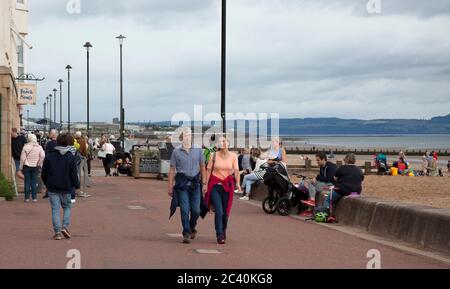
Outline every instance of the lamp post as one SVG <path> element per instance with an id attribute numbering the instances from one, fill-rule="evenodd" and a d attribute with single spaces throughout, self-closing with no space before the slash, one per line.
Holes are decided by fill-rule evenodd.
<path id="1" fill-rule="evenodd" d="M 62 113 L 63 115 L 62 110 L 63 110 L 62 97 L 62 85 L 64 81 L 61 79 L 59 79 L 58 82 L 60 86 L 59 93 L 60 91 L 60 130 L 61 132 L 63 128 L 62 121 Z"/>
<path id="2" fill-rule="evenodd" d="M 123 42 L 126 37 L 121 34 L 122 35 L 120 35 L 116 37 L 119 41 L 120 47 L 120 130 L 121 146 L 122 152 L 124 152 L 124 148 L 125 128 L 125 115 L 123 103 Z"/>
<path id="3" fill-rule="evenodd" d="M 56 99 L 57 99 L 56 95 L 57 89 L 55 88 L 53 89 L 54 105 L 54 116 L 53 120 L 56 125 L 56 118 L 57 112 L 56 114 L 57 104 Z"/>
<path id="4" fill-rule="evenodd" d="M 223 133 L 226 133 L 226 0 L 222 0 L 222 32 L 221 61 L 221 111 L 222 125 Z"/>
<path id="5" fill-rule="evenodd" d="M 90 97 L 89 92 L 90 94 L 89 77 L 89 72 L 90 74 L 89 66 L 90 48 L 94 47 L 89 43 L 91 42 L 86 42 L 83 47 L 85 47 L 87 52 L 87 134 L 89 138 L 90 136 L 90 114 L 89 107 Z"/>
<path id="6" fill-rule="evenodd" d="M 49 102 L 49 117 L 50 121 L 49 126 L 49 131 L 52 127 L 52 94 L 49 94 L 48 98 Z"/>
<path id="7" fill-rule="evenodd" d="M 47 103 L 44 102 L 43 105 L 43 117 L 45 121 L 47 122 L 47 115 L 46 113 Z M 46 127 L 46 123 L 45 123 L 44 127 L 44 131 L 46 130 L 45 127 Z"/>
<path id="8" fill-rule="evenodd" d="M 67 76 L 67 80 L 68 92 L 67 90 L 68 98 L 68 131 L 70 134 L 71 130 L 71 122 L 70 105 L 70 72 L 72 68 L 70 65 L 67 65 L 66 68 L 68 74 Z"/>

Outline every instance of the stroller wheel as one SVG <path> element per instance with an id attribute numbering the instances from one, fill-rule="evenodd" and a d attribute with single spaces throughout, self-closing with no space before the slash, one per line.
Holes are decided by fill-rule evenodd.
<path id="1" fill-rule="evenodd" d="M 292 202 L 288 196 L 283 196 L 285 197 L 280 198 L 277 203 L 276 205 L 276 209 L 279 215 L 284 216 L 289 216 L 293 208 L 293 206 Z"/>
<path id="2" fill-rule="evenodd" d="M 265 213 L 269 214 L 273 214 L 276 212 L 276 208 L 277 198 L 272 196 L 269 196 L 265 198 L 263 202 L 262 207 Z"/>

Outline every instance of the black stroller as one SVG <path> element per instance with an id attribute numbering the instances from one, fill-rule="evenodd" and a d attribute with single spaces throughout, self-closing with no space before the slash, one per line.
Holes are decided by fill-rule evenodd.
<path id="1" fill-rule="evenodd" d="M 268 186 L 269 195 L 265 199 L 262 206 L 264 211 L 268 214 L 272 214 L 277 211 L 280 215 L 286 216 L 290 214 L 293 208 L 297 206 L 300 213 L 302 211 L 307 208 L 302 205 L 301 200 L 309 200 L 309 195 L 306 187 L 302 186 L 298 188 L 290 181 L 285 163 L 277 163 L 273 165 L 265 167 L 266 172 L 264 175 L 264 183 Z"/>
<path id="2" fill-rule="evenodd" d="M 113 162 L 115 170 L 113 174 L 114 176 L 118 176 L 123 175 L 132 176 L 132 164 L 131 160 L 132 158 L 130 154 L 128 153 L 117 152 L 114 156 L 113 158 L 114 162 Z"/>

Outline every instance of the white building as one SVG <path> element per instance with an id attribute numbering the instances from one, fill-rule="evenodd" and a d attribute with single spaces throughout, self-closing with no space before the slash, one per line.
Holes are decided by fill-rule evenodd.
<path id="1" fill-rule="evenodd" d="M 0 128 L 0 170 L 8 179 L 12 176 L 10 164 L 11 164 L 11 129 L 16 128 L 20 131 L 20 112 L 21 108 L 17 103 L 17 88 L 15 79 L 26 72 L 26 51 L 29 47 L 25 39 L 28 33 L 28 17 L 27 0 L 0 0 L 0 108 L 1 125 Z"/>

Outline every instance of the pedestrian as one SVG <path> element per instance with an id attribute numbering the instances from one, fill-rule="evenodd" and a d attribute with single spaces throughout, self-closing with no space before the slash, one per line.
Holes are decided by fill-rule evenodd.
<path id="1" fill-rule="evenodd" d="M 103 144 L 100 149 L 99 154 L 102 158 L 103 166 L 105 171 L 106 177 L 111 176 L 111 164 L 115 150 L 115 147 L 111 144 L 109 140 L 105 138 Z"/>
<path id="2" fill-rule="evenodd" d="M 52 222 L 55 235 L 54 240 L 61 240 L 63 235 L 66 239 L 71 237 L 69 229 L 71 217 L 71 194 L 73 190 L 79 190 L 80 184 L 77 173 L 77 168 L 76 159 L 73 153 L 73 138 L 68 134 L 60 134 L 57 139 L 57 145 L 45 158 L 42 170 L 42 178 L 47 189 L 52 212 Z M 60 211 L 62 206 L 63 212 L 63 219 L 61 225 Z"/>
<path id="3" fill-rule="evenodd" d="M 447 164 L 447 173 L 450 178 L 450 159 Z"/>
<path id="4" fill-rule="evenodd" d="M 21 134 L 19 134 L 17 128 L 12 128 L 11 133 L 11 149 L 12 157 L 14 161 L 16 173 L 20 170 L 20 161 L 23 148 L 27 142 L 27 140 L 25 136 Z"/>
<path id="5" fill-rule="evenodd" d="M 180 206 L 180 211 L 182 227 L 183 243 L 189 243 L 198 236 L 196 228 L 198 219 L 201 214 L 201 204 L 203 203 L 202 186 L 205 182 L 206 177 L 204 156 L 201 148 L 192 147 L 192 133 L 190 127 L 184 127 L 179 138 L 182 143 L 181 147 L 175 149 L 171 155 L 170 167 L 168 181 L 168 194 L 172 197 L 171 208 L 171 216 L 175 213 L 176 207 Z M 203 191 L 206 191 L 206 186 L 203 186 Z M 175 176 L 175 185 L 172 184 Z"/>
<path id="6" fill-rule="evenodd" d="M 215 227 L 217 240 L 218 244 L 225 244 L 226 238 L 227 238 L 226 233 L 228 225 L 228 221 L 231 210 L 235 187 L 236 186 L 238 191 L 242 191 L 240 184 L 235 182 L 239 180 L 239 171 L 237 154 L 228 151 L 229 141 L 226 136 L 221 136 L 218 141 L 218 150 L 212 155 L 207 167 L 207 191 L 205 199 L 209 207 L 213 206 L 215 211 Z"/>
<path id="7" fill-rule="evenodd" d="M 78 151 L 80 159 L 80 163 L 78 166 L 78 175 L 83 189 L 84 190 L 80 191 L 79 197 L 88 197 L 88 194 L 86 192 L 86 187 L 90 187 L 90 179 L 88 175 L 88 163 L 87 165 L 88 157 L 88 145 L 85 139 L 80 131 L 75 132 L 75 139 L 79 146 Z"/>
<path id="8" fill-rule="evenodd" d="M 20 169 L 24 176 L 24 184 L 25 202 L 30 202 L 30 191 L 31 193 L 32 201 L 37 203 L 37 197 L 38 175 L 39 167 L 42 167 L 43 162 L 45 157 L 45 153 L 41 146 L 37 142 L 37 137 L 33 134 L 28 134 L 28 143 L 24 146 L 21 154 L 20 163 Z"/>
<path id="9" fill-rule="evenodd" d="M 87 166 L 88 172 L 88 176 L 90 179 L 91 175 L 91 163 L 93 159 L 94 161 L 94 143 L 93 139 L 87 136 L 85 136 L 85 140 L 87 144 L 88 148 Z"/>
<path id="10" fill-rule="evenodd" d="M 55 129 L 51 129 L 49 135 L 49 139 L 45 145 L 45 153 L 46 155 L 56 147 L 57 143 L 57 141 L 56 141 L 59 134 L 57 130 Z M 39 169 L 38 186 L 38 192 L 40 192 L 42 190 L 43 184 L 41 177 L 41 172 Z M 46 192 L 43 197 L 44 199 L 48 198 L 48 196 L 47 192 Z"/>

